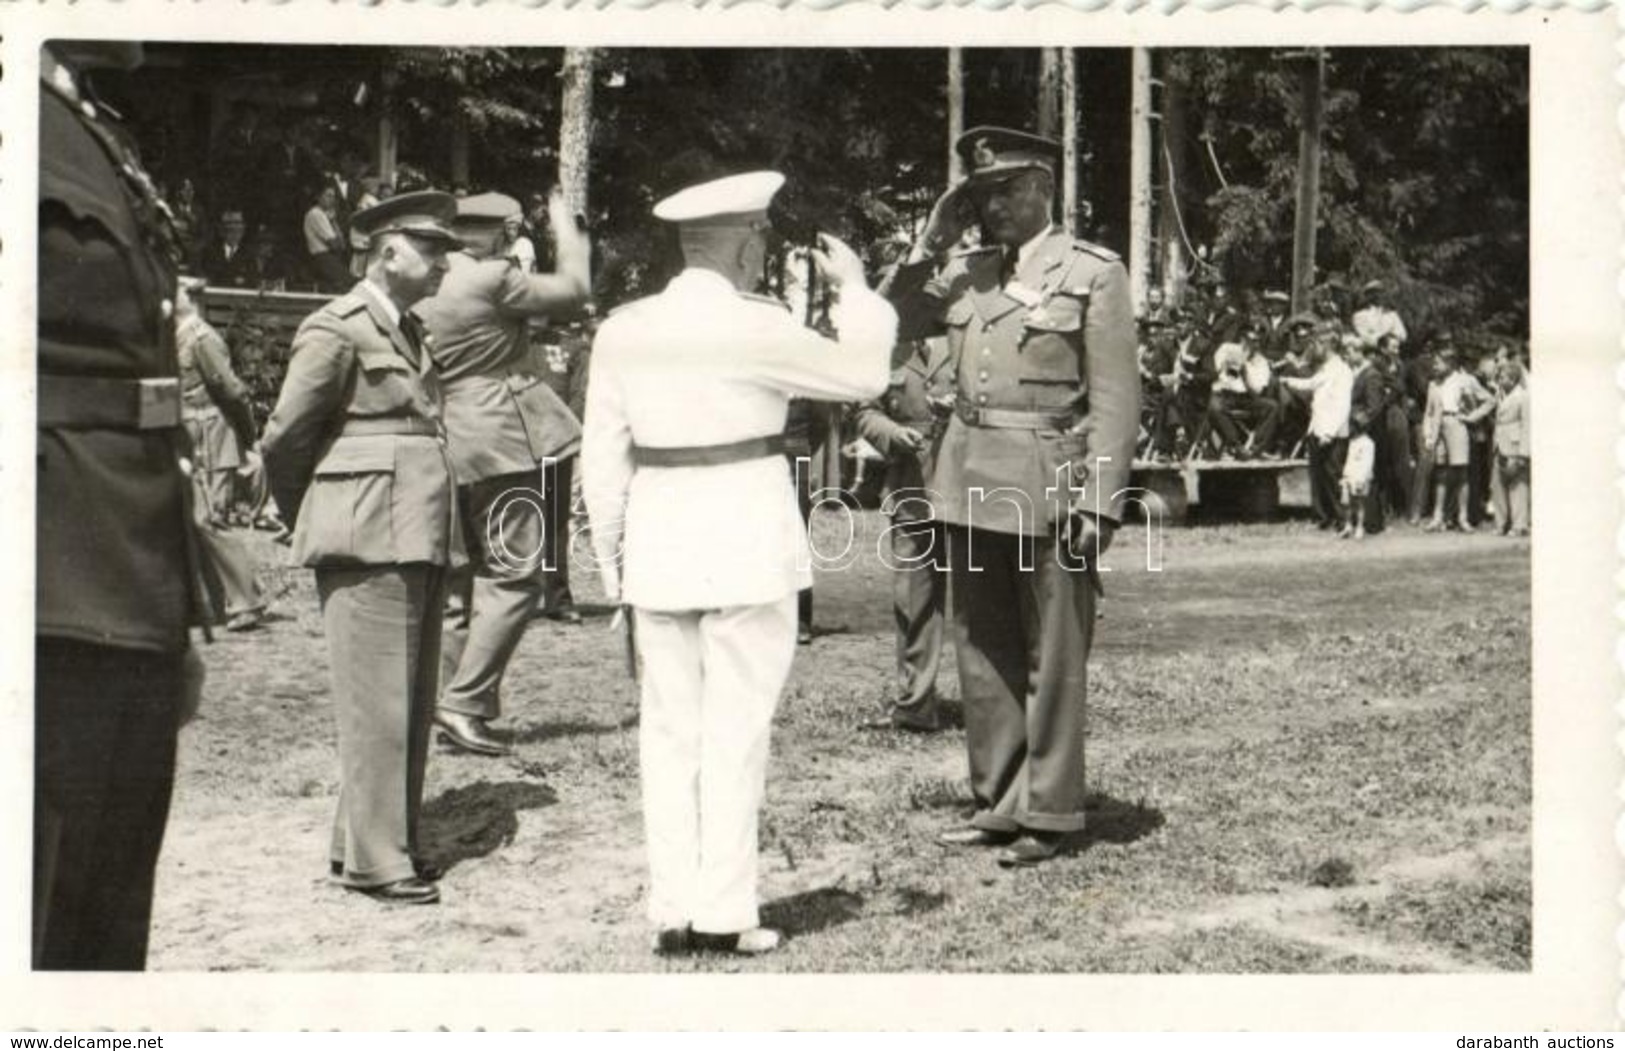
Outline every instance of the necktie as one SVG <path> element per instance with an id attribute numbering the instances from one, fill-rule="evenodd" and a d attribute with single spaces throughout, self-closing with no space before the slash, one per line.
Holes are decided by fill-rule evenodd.
<path id="1" fill-rule="evenodd" d="M 1018 250 L 1013 247 L 1008 247 L 1003 250 L 1001 258 L 1000 283 L 1001 288 L 1008 285 L 1015 275 L 1018 256 Z"/>

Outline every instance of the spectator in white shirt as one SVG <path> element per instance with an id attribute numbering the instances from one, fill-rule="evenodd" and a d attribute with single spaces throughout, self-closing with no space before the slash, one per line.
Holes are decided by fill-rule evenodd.
<path id="1" fill-rule="evenodd" d="M 1466 491 L 1467 471 L 1470 460 L 1470 427 L 1496 409 L 1495 400 L 1477 379 L 1462 367 L 1455 351 L 1446 351 L 1436 355 L 1434 363 L 1434 382 L 1430 384 L 1423 424 L 1424 441 L 1432 452 L 1434 491 L 1433 515 L 1423 529 L 1432 532 L 1444 530 L 1451 510 L 1455 510 L 1456 526 L 1464 532 L 1472 532 Z"/>
<path id="2" fill-rule="evenodd" d="M 1310 418 L 1307 438 L 1312 505 L 1320 529 L 1341 528 L 1340 482 L 1347 451 L 1352 389 L 1352 372 L 1342 358 L 1334 337 L 1317 337 L 1310 351 L 1310 360 L 1316 370 L 1308 377 L 1283 377 L 1280 381 L 1290 389 L 1311 393 Z"/>
<path id="3" fill-rule="evenodd" d="M 1361 308 L 1354 313 L 1351 322 L 1354 332 L 1368 352 L 1374 352 L 1381 338 L 1386 335 L 1396 336 L 1402 344 L 1408 339 L 1408 333 L 1400 316 L 1387 306 L 1385 299 L 1385 287 L 1381 281 L 1369 281 L 1362 289 Z"/>
<path id="4" fill-rule="evenodd" d="M 331 186 L 324 186 L 317 200 L 304 217 L 303 228 L 304 240 L 312 274 L 319 291 L 336 294 L 346 291 L 352 282 L 346 263 L 347 244 L 337 225 L 337 191 Z"/>
<path id="5" fill-rule="evenodd" d="M 537 271 L 537 256 L 534 242 L 523 233 L 522 213 L 516 212 L 504 220 L 504 234 L 509 243 L 506 255 L 518 262 L 521 272 L 528 274 Z"/>

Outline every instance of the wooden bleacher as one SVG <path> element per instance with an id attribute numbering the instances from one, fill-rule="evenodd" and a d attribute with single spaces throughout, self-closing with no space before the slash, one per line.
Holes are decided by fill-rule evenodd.
<path id="1" fill-rule="evenodd" d="M 1173 525 L 1184 523 L 1192 505 L 1218 508 L 1241 519 L 1260 520 L 1273 516 L 1282 506 L 1305 507 L 1309 502 L 1307 459 L 1196 459 L 1179 461 L 1136 460 L 1131 471 L 1131 484 L 1153 494 L 1160 506 L 1164 524 Z"/>

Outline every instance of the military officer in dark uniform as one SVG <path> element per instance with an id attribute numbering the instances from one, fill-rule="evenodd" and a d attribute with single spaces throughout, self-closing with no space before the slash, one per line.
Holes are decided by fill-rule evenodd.
<path id="1" fill-rule="evenodd" d="M 538 614 L 554 621 L 572 624 L 581 623 L 570 583 L 571 528 L 574 496 L 577 490 L 576 455 L 557 458 L 543 476 L 543 509 L 547 524 L 546 543 L 547 557 L 542 573 L 542 600 Z M 574 322 L 550 338 L 544 336 L 538 344 L 534 336 L 538 323 L 532 322 L 533 351 L 539 352 L 536 366 L 544 381 L 578 420 L 584 416 L 586 387 L 591 346 L 593 306 L 586 304 L 587 320 Z"/>
<path id="2" fill-rule="evenodd" d="M 145 965 L 155 869 L 170 804 L 178 730 L 194 707 L 202 668 L 189 647 L 189 627 L 201 614 L 190 585 L 188 485 L 180 467 L 181 420 L 173 321 L 174 262 L 160 203 L 130 144 L 93 100 L 84 76 L 90 67 L 138 63 L 138 45 L 52 42 L 41 54 L 38 331 L 33 966 L 51 970 L 142 970 Z"/>
<path id="3" fill-rule="evenodd" d="M 1133 314 L 1125 269 L 1114 253 L 1066 234 L 1051 224 L 1059 144 L 1021 132 L 978 127 L 955 143 L 970 175 L 939 201 L 911 258 L 892 283 L 902 339 L 916 338 L 943 324 L 956 366 L 957 403 L 939 450 L 933 485 L 949 540 L 953 629 L 965 706 L 971 783 L 978 809 L 969 827 L 942 836 L 948 846 L 1001 846 L 1001 865 L 1032 865 L 1056 856 L 1067 834 L 1084 828 L 1085 667 L 1094 621 L 1092 574 L 1119 521 L 1138 427 L 1139 395 Z M 980 220 L 987 248 L 945 259 L 941 257 L 972 218 Z"/>
<path id="4" fill-rule="evenodd" d="M 888 515 L 897 661 L 897 689 L 886 718 L 868 726 L 927 732 L 939 729 L 940 715 L 936 684 L 942 646 L 948 578 L 947 541 L 926 483 L 933 473 L 936 444 L 941 435 L 940 414 L 951 402 L 955 378 L 946 338 L 940 336 L 898 344 L 887 392 L 881 398 L 860 404 L 853 417 L 859 434 L 888 458 L 881 508 Z"/>
<path id="5" fill-rule="evenodd" d="M 370 239 L 366 277 L 304 321 L 293 339 L 287 376 L 261 442 L 267 477 L 285 521 L 294 522 L 293 557 L 314 569 L 329 651 L 343 781 L 329 860 L 345 886 L 390 904 L 428 904 L 440 900 L 434 872 L 417 853 L 417 825 L 437 683 L 446 570 L 460 558 L 453 471 L 442 424 L 438 375 L 419 323 L 407 310 L 436 291 L 447 268 L 446 251 L 459 243 L 450 228 L 457 202 L 445 193 L 425 191 L 401 195 L 356 213 L 351 222 Z"/>

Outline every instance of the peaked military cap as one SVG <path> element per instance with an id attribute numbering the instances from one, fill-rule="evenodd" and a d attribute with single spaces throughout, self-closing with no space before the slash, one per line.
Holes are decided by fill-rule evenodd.
<path id="1" fill-rule="evenodd" d="M 369 238 L 389 233 L 402 233 L 458 247 L 461 243 L 450 227 L 457 214 L 457 199 L 447 193 L 436 191 L 416 191 L 395 196 L 355 213 L 351 219 L 351 227 Z"/>
<path id="2" fill-rule="evenodd" d="M 655 217 L 665 221 L 685 224 L 727 226 L 746 222 L 764 216 L 774 196 L 785 182 L 785 177 L 776 171 L 755 171 L 725 177 L 690 186 L 663 199 L 653 207 Z"/>
<path id="3" fill-rule="evenodd" d="M 963 161 L 968 178 L 973 181 L 1000 179 L 1023 171 L 1038 168 L 1055 175 L 1060 165 L 1062 154 L 1061 145 L 1053 140 L 1017 130 L 982 125 L 967 131 L 955 142 L 954 148 Z"/>
<path id="4" fill-rule="evenodd" d="M 505 194 L 494 192 L 487 192 L 456 200 L 456 220 L 459 225 L 500 225 L 510 218 L 521 216 L 521 206 L 517 200 Z"/>

